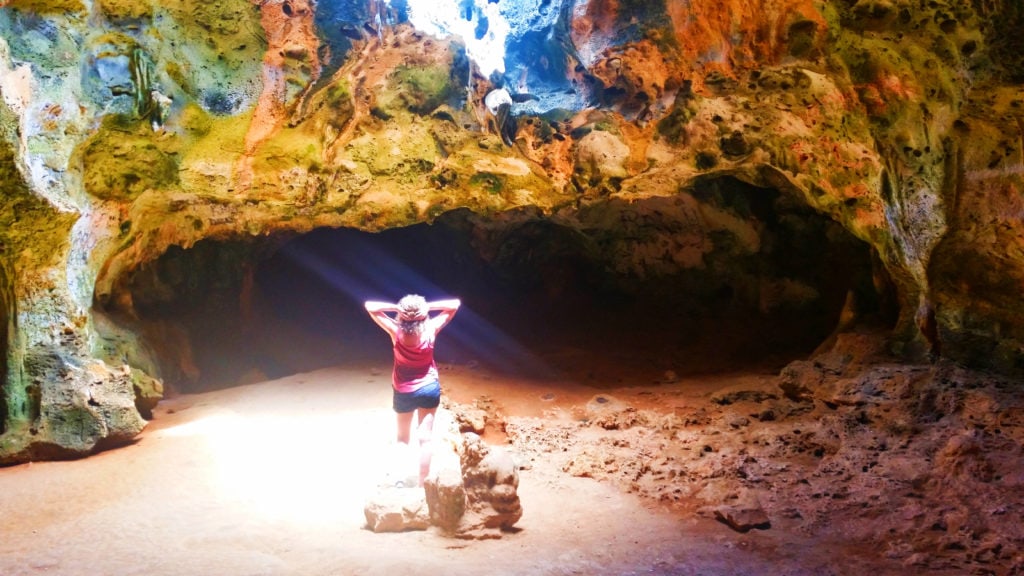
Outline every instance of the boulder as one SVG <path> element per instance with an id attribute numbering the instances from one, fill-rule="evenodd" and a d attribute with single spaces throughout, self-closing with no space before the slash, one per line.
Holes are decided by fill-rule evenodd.
<path id="1" fill-rule="evenodd" d="M 373 532 L 399 532 L 417 530 L 426 530 L 430 525 L 430 519 L 427 506 L 421 490 L 409 488 L 386 488 L 377 492 L 369 499 L 364 507 L 364 513 L 366 520 L 366 527 Z"/>

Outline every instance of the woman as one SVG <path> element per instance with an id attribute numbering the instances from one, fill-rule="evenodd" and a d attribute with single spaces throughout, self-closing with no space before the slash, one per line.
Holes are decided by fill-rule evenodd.
<path id="1" fill-rule="evenodd" d="M 417 437 L 420 443 L 419 480 L 421 485 L 429 472 L 432 451 L 430 444 L 435 414 L 440 402 L 441 391 L 434 354 L 435 339 L 440 330 L 450 322 L 460 305 L 460 300 L 454 299 L 429 302 L 419 295 L 407 295 L 396 304 L 368 301 L 364 305 L 373 320 L 388 333 L 392 340 L 394 357 L 393 380 L 393 407 L 397 417 L 397 441 L 408 446 L 414 419 L 417 419 Z"/>

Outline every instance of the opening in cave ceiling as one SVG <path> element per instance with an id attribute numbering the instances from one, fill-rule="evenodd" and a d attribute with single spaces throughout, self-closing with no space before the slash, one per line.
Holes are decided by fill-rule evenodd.
<path id="1" fill-rule="evenodd" d="M 544 0 L 452 0 L 441 2 L 434 0 L 382 0 L 371 2 L 355 2 L 348 0 L 334 0 L 317 4 L 316 20 L 329 56 L 325 66 L 325 79 L 342 63 L 353 43 L 374 36 L 384 37 L 383 29 L 405 22 L 424 33 L 439 38 L 455 37 L 463 48 L 463 57 L 472 64 L 475 74 L 487 79 L 496 88 L 507 90 L 514 99 L 511 109 L 512 116 L 524 113 L 539 115 L 556 109 L 578 111 L 591 104 L 592 95 L 575 84 L 573 78 L 581 64 L 579 55 L 570 38 L 571 11 L 575 3 Z M 664 7 L 658 2 L 655 6 L 631 11 L 632 20 L 665 22 Z M 636 36 L 639 23 L 622 26 L 626 35 Z M 470 78 L 465 78 L 467 91 L 472 89 Z"/>
<path id="2" fill-rule="evenodd" d="M 466 46 L 466 53 L 473 61 L 482 75 L 488 77 L 496 73 L 500 75 L 505 73 L 505 43 L 510 31 L 510 25 L 499 2 L 468 0 L 462 0 L 447 2 L 439 2 L 435 0 L 408 0 L 408 17 L 411 24 L 418 29 L 434 36 L 443 37 L 452 35 L 460 37 Z M 509 9 L 513 9 L 521 3 L 505 2 Z"/>
<path id="3" fill-rule="evenodd" d="M 110 302 L 131 302 L 142 335 L 168 385 L 187 391 L 221 387 L 346 363 L 367 362 L 386 367 L 390 359 L 387 338 L 366 316 L 361 303 L 368 299 L 396 299 L 409 292 L 431 297 L 459 296 L 465 304 L 437 350 L 440 362 L 473 363 L 540 377 L 555 376 L 569 364 L 599 361 L 654 380 L 669 370 L 679 374 L 777 368 L 812 351 L 835 330 L 848 299 L 855 298 L 860 316 L 891 325 L 894 316 L 874 288 L 870 249 L 835 223 L 775 190 L 755 187 L 727 176 L 703 181 L 690 192 L 705 218 L 719 224 L 695 230 L 677 217 L 679 198 L 655 198 L 631 203 L 610 201 L 580 209 L 571 222 L 528 212 L 494 222 L 463 209 L 443 214 L 434 222 L 372 233 L 349 229 L 318 229 L 299 236 L 251 241 L 202 241 L 190 249 L 171 248 L 160 258 L 141 267 L 120 285 L 129 297 L 113 297 Z M 621 382 L 616 371 L 595 366 L 592 383 Z M 698 250 L 694 265 L 673 263 L 673 251 L 692 254 Z M 117 316 L 116 304 L 106 304 L 106 311 Z M 650 252 L 675 241 L 674 249 Z"/>

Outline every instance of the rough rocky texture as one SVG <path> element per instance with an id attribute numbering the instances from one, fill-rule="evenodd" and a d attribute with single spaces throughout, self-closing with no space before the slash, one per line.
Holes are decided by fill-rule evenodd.
<path id="1" fill-rule="evenodd" d="M 456 458 L 435 458 L 431 474 L 425 481 L 424 490 L 431 523 L 447 535 L 467 539 L 483 539 L 500 538 L 503 533 L 512 531 L 523 514 L 518 495 L 518 467 L 504 448 L 486 445 L 476 433 L 468 432 L 458 437 Z M 470 407 L 452 406 L 457 413 Z"/>
<path id="2" fill-rule="evenodd" d="M 364 507 L 367 528 L 375 532 L 394 532 L 426 529 L 434 525 L 446 536 L 467 539 L 498 539 L 506 532 L 511 531 L 523 512 L 518 496 L 518 468 L 510 456 L 503 448 L 487 446 L 474 432 L 461 435 L 453 427 L 439 435 L 444 438 L 435 441 L 431 470 L 422 487 L 389 485 L 379 489 L 369 497 Z"/>
<path id="3" fill-rule="evenodd" d="M 113 408 L 137 402 L 123 375 L 141 371 L 160 379 L 194 375 L 188 334 L 174 318 L 139 309 L 137 284 L 174 247 L 187 250 L 202 242 L 234 242 L 238 276 L 291 235 L 326 226 L 376 231 L 458 215 L 479 254 L 509 272 L 540 269 L 556 277 L 600 271 L 602 283 L 634 296 L 684 295 L 694 308 L 795 316 L 817 307 L 848 320 L 885 312 L 885 294 L 893 301 L 890 347 L 907 358 L 941 357 L 1019 377 L 1024 371 L 1024 317 L 1019 298 L 1024 272 L 1021 208 L 1024 119 L 1020 30 L 1024 17 L 1017 2 L 945 2 L 763 0 L 754 2 L 540 3 L 513 14 L 505 74 L 485 78 L 476 73 L 457 40 L 428 37 L 389 12 L 376 27 L 369 6 L 322 8 L 308 2 L 74 2 L 11 0 L 0 12 L 0 159 L 3 187 L 0 209 L 0 305 L 4 378 L 0 420 L 0 462 L 11 464 L 39 454 L 84 454 L 107 442 L 129 438 L 141 424 Z M 794 246 L 826 246 L 838 262 L 847 245 L 862 248 L 858 276 L 832 286 L 811 274 L 814 253 L 787 258 Z M 513 146 L 506 146 L 482 98 L 500 83 L 523 97 L 510 108 Z M 89 376 L 94 398 L 124 397 L 106 407 L 65 401 L 80 370 L 109 365 L 107 376 Z M 540 256 L 518 245 L 554 238 L 568 251 Z M 84 443 L 61 431 L 60 414 L 87 429 Z M 803 272 L 785 267 L 807 256 Z"/>
<path id="4" fill-rule="evenodd" d="M 426 502 L 429 510 L 430 520 L 432 524 L 438 527 L 446 534 L 457 534 L 460 523 L 466 511 L 466 493 L 462 477 L 461 470 L 455 467 L 443 467 L 425 480 L 424 487 Z"/>
<path id="5" fill-rule="evenodd" d="M 510 454 L 502 448 L 489 446 L 473 433 L 463 434 L 463 444 L 460 455 L 463 484 L 466 494 L 466 510 L 456 531 L 461 535 L 471 535 L 478 538 L 511 530 L 524 513 L 518 496 L 519 479 L 517 466 Z"/>
<path id="6" fill-rule="evenodd" d="M 747 381 L 694 398 L 686 386 L 654 383 L 623 388 L 617 396 L 602 394 L 567 410 L 553 409 L 540 418 L 509 418 L 506 427 L 513 450 L 527 467 L 534 461 L 553 459 L 572 475 L 610 482 L 661 506 L 721 521 L 737 531 L 779 531 L 806 535 L 808 546 L 825 534 L 850 542 L 859 554 L 895 559 L 912 572 L 1018 574 L 1024 567 L 1024 532 L 1017 517 L 1024 506 L 1022 491 L 1024 408 L 1017 379 L 974 373 L 946 362 L 920 365 L 894 361 L 879 334 L 856 331 L 844 334 L 813 360 L 793 362 L 778 375 L 746 376 Z"/>
<path id="7" fill-rule="evenodd" d="M 430 526 L 431 520 L 421 490 L 410 488 L 393 488 L 378 491 L 367 503 L 364 508 L 367 529 L 376 532 L 398 532 L 416 530 L 425 530 Z"/>

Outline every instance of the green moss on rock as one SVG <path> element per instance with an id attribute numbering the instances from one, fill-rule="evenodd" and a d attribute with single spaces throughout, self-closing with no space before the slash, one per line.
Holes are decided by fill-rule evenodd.
<path id="1" fill-rule="evenodd" d="M 200 28 L 219 38 L 243 35 L 251 33 L 253 28 L 259 29 L 259 7 L 246 0 L 217 0 L 213 1 L 193 0 L 182 0 L 179 7 L 191 18 L 191 22 Z"/>
<path id="2" fill-rule="evenodd" d="M 397 124 L 382 131 L 364 134 L 350 143 L 348 151 L 352 158 L 361 164 L 365 165 L 370 173 L 376 176 L 391 176 L 406 180 L 413 178 L 418 179 L 424 174 L 432 171 L 441 158 L 437 145 L 428 126 L 423 123 L 401 125 Z"/>
<path id="3" fill-rule="evenodd" d="M 213 120 L 210 114 L 193 102 L 190 102 L 184 106 L 179 114 L 177 121 L 180 126 L 189 134 L 196 137 L 204 137 L 209 133 L 213 125 Z"/>
<path id="4" fill-rule="evenodd" d="M 339 79 L 332 82 L 323 92 L 324 103 L 328 113 L 327 124 L 338 130 L 342 130 L 348 123 L 351 119 L 354 113 L 351 90 L 348 82 L 343 79 Z"/>
<path id="5" fill-rule="evenodd" d="M 174 38 L 174 42 L 162 42 L 148 47 L 157 69 L 165 72 L 179 87 L 209 110 L 219 113 L 232 114 L 239 112 L 242 106 L 255 100 L 261 87 L 262 62 L 267 43 L 260 19 L 259 6 L 246 0 L 221 0 L 213 2 L 203 2 L 196 0 L 170 0 L 159 4 L 160 17 L 154 17 L 153 27 L 149 32 L 152 37 Z"/>
<path id="6" fill-rule="evenodd" d="M 83 187 L 88 194 L 104 200 L 119 199 L 131 200 L 147 189 L 160 189 L 176 184 L 178 180 L 178 159 L 174 149 L 177 143 L 174 137 L 157 138 L 147 125 L 115 117 L 108 117 L 102 124 L 100 129 L 80 147 Z"/>
<path id="7" fill-rule="evenodd" d="M 506 188 L 504 176 L 487 172 L 480 172 L 475 174 L 470 179 L 468 184 L 472 187 L 479 188 L 491 194 L 500 194 Z"/>
<path id="8" fill-rule="evenodd" d="M 400 66 L 394 71 L 389 80 L 388 89 L 379 96 L 376 107 L 388 116 L 393 116 L 401 111 L 407 111 L 422 115 L 428 114 L 446 102 L 452 91 L 450 79 L 450 71 L 447 67 L 439 66 L 422 67 Z"/>
<path id="9" fill-rule="evenodd" d="M 275 134 L 273 138 L 262 144 L 254 157 L 253 168 L 255 172 L 278 172 L 294 168 L 299 168 L 309 171 L 319 171 L 322 166 L 323 152 L 319 134 L 311 133 L 301 127 L 296 128 L 286 128 Z"/>
<path id="10" fill-rule="evenodd" d="M 686 106 L 679 106 L 678 101 L 669 114 L 657 122 L 657 128 L 658 134 L 665 139 L 668 143 L 673 145 L 685 143 L 686 137 L 685 127 L 693 117 L 693 112 Z"/>

